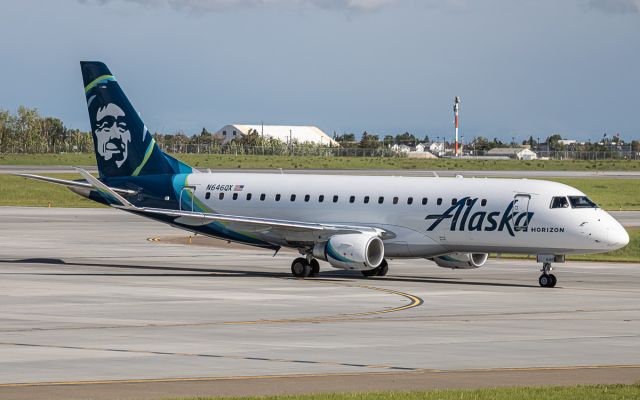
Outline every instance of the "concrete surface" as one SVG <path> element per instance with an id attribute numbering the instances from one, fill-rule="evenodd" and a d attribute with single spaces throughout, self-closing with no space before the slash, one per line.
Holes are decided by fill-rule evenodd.
<path id="1" fill-rule="evenodd" d="M 122 212 L 105 209 L 57 209 L 0 207 L 0 384 L 49 382 L 187 378 L 307 374 L 414 373 L 447 370 L 629 365 L 627 373 L 639 380 L 640 342 L 640 264 L 590 263 L 568 263 L 555 270 L 560 284 L 553 290 L 537 286 L 538 266 L 532 261 L 490 261 L 486 267 L 469 271 L 446 271 L 425 260 L 393 260 L 388 277 L 365 280 L 354 273 L 333 270 L 322 264 L 324 270 L 319 279 L 297 280 L 289 278 L 289 266 L 294 254 L 284 252 L 273 258 L 271 251 L 158 243 L 146 238 L 181 235 L 178 230 Z M 5 391 L 16 387 L 0 387 L 0 399 Z"/>

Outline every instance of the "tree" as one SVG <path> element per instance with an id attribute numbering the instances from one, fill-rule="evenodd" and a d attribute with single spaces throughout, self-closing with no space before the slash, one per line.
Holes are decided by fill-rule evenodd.
<path id="1" fill-rule="evenodd" d="M 631 144 L 632 150 L 634 152 L 640 152 L 640 140 L 633 140 Z"/>
<path id="2" fill-rule="evenodd" d="M 379 137 L 376 135 L 371 135 L 367 133 L 369 132 L 364 131 L 361 139 L 359 145 L 362 148 L 375 148 L 379 147 Z"/>
<path id="3" fill-rule="evenodd" d="M 416 137 L 408 132 L 403 133 L 403 134 L 396 136 L 396 143 L 401 144 L 403 144 L 409 146 L 415 146 L 416 142 Z"/>
<path id="4" fill-rule="evenodd" d="M 391 135 L 385 135 L 383 139 L 383 144 L 388 147 L 394 144 L 395 140 L 395 138 Z"/>
<path id="5" fill-rule="evenodd" d="M 559 151 L 563 150 L 563 145 L 559 142 L 562 138 L 560 134 L 555 134 L 547 138 L 547 140 L 548 146 L 551 151 Z"/>

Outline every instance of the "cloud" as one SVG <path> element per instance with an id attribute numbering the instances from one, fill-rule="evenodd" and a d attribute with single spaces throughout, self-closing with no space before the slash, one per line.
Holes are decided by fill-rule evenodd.
<path id="1" fill-rule="evenodd" d="M 588 5 L 594 9 L 605 13 L 612 14 L 638 14 L 640 11 L 640 0 L 588 0 Z"/>
<path id="2" fill-rule="evenodd" d="M 349 11 L 374 11 L 389 6 L 400 3 L 407 0 L 77 0 L 82 3 L 92 3 L 102 5 L 119 2 L 132 3 L 147 6 L 168 6 L 177 10 L 195 13 L 208 12 L 215 12 L 235 8 L 260 7 L 279 7 L 292 8 L 313 7 L 323 9 L 331 9 Z"/>

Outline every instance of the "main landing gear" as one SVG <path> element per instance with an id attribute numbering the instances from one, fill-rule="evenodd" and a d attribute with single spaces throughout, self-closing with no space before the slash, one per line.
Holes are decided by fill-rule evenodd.
<path id="1" fill-rule="evenodd" d="M 369 270 L 364 270 L 360 272 L 366 277 L 381 276 L 379 277 L 385 276 L 388 272 L 388 265 L 387 260 L 383 259 L 382 263 L 376 268 Z"/>
<path id="2" fill-rule="evenodd" d="M 315 259 L 306 260 L 307 258 L 300 257 L 295 259 L 292 263 L 291 267 L 292 275 L 297 278 L 315 277 L 319 274 L 320 270 L 319 262 Z"/>
<path id="3" fill-rule="evenodd" d="M 557 280 L 554 274 L 549 273 L 552 269 L 551 263 L 545 261 L 541 270 L 543 274 L 539 278 L 539 285 L 542 287 L 547 287 L 551 288 L 556 286 Z"/>

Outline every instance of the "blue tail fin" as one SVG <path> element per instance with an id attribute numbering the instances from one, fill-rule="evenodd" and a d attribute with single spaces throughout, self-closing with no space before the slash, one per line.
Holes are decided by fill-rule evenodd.
<path id="1" fill-rule="evenodd" d="M 173 174 L 192 172 L 192 168 L 162 152 L 157 145 L 152 135 L 121 89 L 115 78 L 104 63 L 98 62 L 81 62 L 81 67 L 97 162 L 100 178 L 146 175 Z"/>

